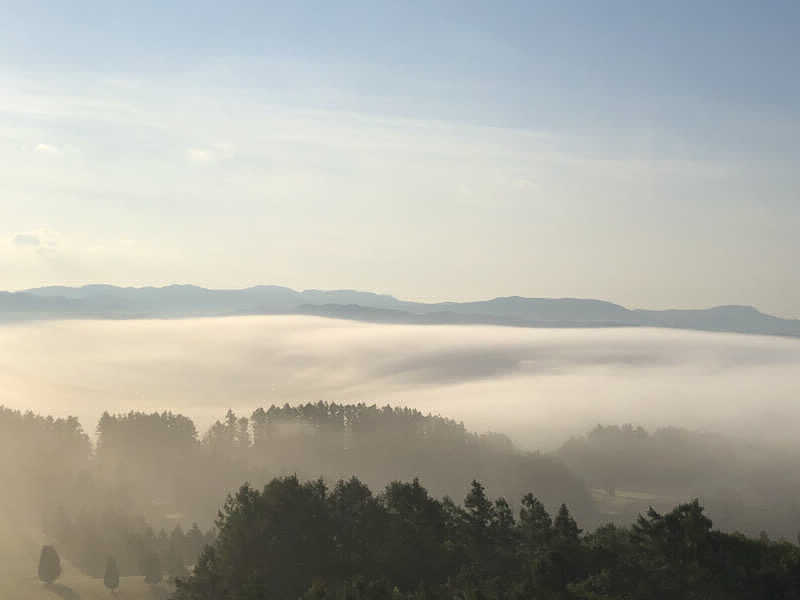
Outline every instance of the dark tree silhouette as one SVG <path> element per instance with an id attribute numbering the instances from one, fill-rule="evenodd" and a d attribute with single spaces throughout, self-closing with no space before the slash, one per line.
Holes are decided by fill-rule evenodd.
<path id="1" fill-rule="evenodd" d="M 119 571 L 116 560 L 111 556 L 109 556 L 106 562 L 104 577 L 104 585 L 113 592 L 119 587 Z"/>
<path id="2" fill-rule="evenodd" d="M 295 476 L 271 481 L 261 492 L 246 485 L 227 501 L 218 521 L 219 534 L 216 543 L 205 549 L 190 577 L 178 581 L 175 600 L 216 600 L 220 598 L 259 598 L 337 600 L 473 600 L 527 600 L 534 597 L 552 600 L 601 600 L 800 599 L 800 548 L 789 543 L 714 532 L 698 501 L 680 505 L 664 516 L 652 510 L 629 529 L 607 525 L 585 536 L 565 505 L 552 522 L 540 502 L 530 494 L 524 498 L 518 522 L 504 499 L 490 501 L 482 484 L 474 482 L 463 506 L 430 497 L 420 482 L 392 483 L 376 497 L 357 478 L 339 482 L 331 493 L 320 481 L 301 483 Z"/>
<path id="3" fill-rule="evenodd" d="M 142 560 L 141 567 L 145 582 L 152 585 L 158 584 L 162 581 L 163 577 L 161 562 L 157 554 L 152 552 L 144 556 Z"/>
<path id="4" fill-rule="evenodd" d="M 188 571 L 186 567 L 179 548 L 175 544 L 171 544 L 165 556 L 165 569 L 168 576 L 173 580 L 176 578 L 188 575 Z"/>
<path id="5" fill-rule="evenodd" d="M 61 567 L 60 558 L 54 547 L 47 545 L 42 547 L 38 570 L 38 575 L 40 580 L 47 584 L 52 584 L 61 574 Z"/>
<path id="6" fill-rule="evenodd" d="M 747 598 L 787 597 L 787 573 L 800 582 L 798 549 L 782 539 L 796 535 L 800 481 L 794 462 L 746 463 L 753 491 L 752 523 L 770 535 L 757 540 L 713 531 L 698 502 L 671 509 L 669 498 L 693 497 L 696 489 L 723 532 L 732 530 L 730 517 L 746 510 L 721 488 L 726 504 L 703 492 L 702 481 L 709 472 L 727 482 L 742 471 L 734 446 L 715 437 L 668 429 L 651 434 L 633 426 L 601 427 L 564 445 L 556 456 L 519 451 L 503 434 L 470 434 L 461 423 L 409 409 L 320 403 L 257 409 L 248 420 L 230 411 L 202 437 L 189 418 L 170 413 L 102 415 L 95 454 L 77 420 L 45 418 L 0 408 L 0 449 L 16 460 L 0 466 L 0 480 L 7 481 L 8 505 L 42 512 L 45 531 L 69 562 L 93 577 L 103 577 L 108 555 L 115 558 L 118 576 L 144 576 L 151 584 L 165 577 L 183 579 L 188 565 L 200 567 L 192 582 L 232 580 L 247 572 L 253 579 L 239 590 L 242 598 L 264 593 L 277 597 L 390 597 L 414 593 L 420 598 L 637 598 L 631 589 L 643 589 L 654 599 L 668 591 L 674 599 L 700 588 L 707 598 L 736 597 L 739 589 L 749 589 Z M 646 497 L 607 517 L 617 525 L 597 528 L 606 488 L 629 500 L 626 490 L 661 490 L 665 491 L 649 513 Z M 216 540 L 217 530 L 152 528 L 148 523 L 200 522 L 206 528 L 226 489 L 237 489 L 242 481 L 254 482 L 232 500 L 230 516 L 223 511 L 223 540 Z M 302 484 L 304 478 L 321 476 L 328 482 L 358 474 L 329 488 L 320 480 Z M 596 501 L 573 472 L 585 475 Z M 281 473 L 298 473 L 298 478 L 271 479 Z M 757 500 L 769 493 L 777 498 L 772 504 Z M 448 500 L 468 494 L 462 506 Z M 789 506 L 790 511 L 768 511 L 771 506 Z M 415 477 L 432 482 L 430 493 Z M 646 517 L 627 528 L 642 511 Z M 227 588 L 210 595 L 227 596 Z"/>

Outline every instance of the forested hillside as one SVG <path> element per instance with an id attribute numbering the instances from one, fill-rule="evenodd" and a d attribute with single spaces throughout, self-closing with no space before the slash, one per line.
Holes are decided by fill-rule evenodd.
<path id="1" fill-rule="evenodd" d="M 521 452 L 502 434 L 474 434 L 453 420 L 404 408 L 317 403 L 256 409 L 249 418 L 229 412 L 201 435 L 190 418 L 171 413 L 104 414 L 98 422 L 94 445 L 75 418 L 57 419 L 0 408 L 0 475 L 8 486 L 1 505 L 30 536 L 50 539 L 69 563 L 88 576 L 102 577 L 111 556 L 119 575 L 168 582 L 184 579 L 177 598 L 385 598 L 797 598 L 798 548 L 790 542 L 796 534 L 792 461 L 785 457 L 766 471 L 763 454 L 724 438 L 669 428 L 652 433 L 630 426 L 599 427 L 585 436 L 569 440 L 555 455 Z M 694 490 L 710 490 L 710 482 L 731 485 L 749 468 L 757 469 L 739 485 L 750 494 L 707 495 L 724 531 L 762 526 L 778 533 L 755 538 L 713 530 L 699 503 L 685 501 Z M 215 524 L 213 519 L 228 493 L 233 493 Z M 638 495 L 640 502 L 617 503 Z M 418 482 L 431 480 L 430 492 Z M 462 507 L 452 501 L 466 496 Z"/>
<path id="2" fill-rule="evenodd" d="M 422 477 L 435 481 L 436 494 L 462 497 L 476 475 L 510 498 L 519 498 L 528 490 L 537 489 L 550 509 L 567 500 L 581 518 L 594 518 L 594 507 L 586 487 L 558 459 L 540 454 L 519 452 L 503 434 L 470 434 L 459 422 L 402 408 L 317 403 L 255 410 L 251 418 L 237 416 L 231 411 L 200 436 L 190 418 L 170 413 L 103 415 L 98 423 L 95 448 L 77 420 L 46 418 L 4 409 L 0 412 L 2 473 L 11 491 L 2 501 L 10 514 L 16 514 L 57 541 L 65 555 L 87 574 L 101 575 L 107 555 L 115 555 L 122 575 L 142 574 L 144 558 L 157 556 L 166 575 L 180 575 L 193 562 L 202 546 L 214 537 L 210 529 L 222 499 L 246 480 L 260 486 L 282 473 L 335 481 L 355 474 L 378 488 L 392 481 Z"/>
<path id="3" fill-rule="evenodd" d="M 97 428 L 96 466 L 104 480 L 128 487 L 134 498 L 154 496 L 163 507 L 204 523 L 215 514 L 219 499 L 245 481 L 262 484 L 279 474 L 295 474 L 307 478 L 323 477 L 330 481 L 356 474 L 371 485 L 381 487 L 394 480 L 421 477 L 435 481 L 434 493 L 461 497 L 475 476 L 509 497 L 516 497 L 533 488 L 542 490 L 543 499 L 551 508 L 567 500 L 582 517 L 590 518 L 594 512 L 586 487 L 557 458 L 516 450 L 508 438 L 500 434 L 473 434 L 456 421 L 403 408 L 321 403 L 256 409 L 250 418 L 228 412 L 224 419 L 213 424 L 204 435 L 198 436 L 191 419 L 170 413 L 148 414 L 102 415 Z"/>
<path id="4" fill-rule="evenodd" d="M 683 499 L 699 496 L 722 529 L 743 531 L 752 535 L 767 531 L 794 539 L 800 530 L 800 475 L 795 452 L 790 448 L 773 447 L 738 441 L 724 436 L 670 427 L 649 432 L 641 427 L 625 426 L 598 426 L 585 435 L 568 440 L 555 454 L 592 489 L 600 511 L 621 524 L 629 522 L 652 504 L 664 509 Z"/>
<path id="5" fill-rule="evenodd" d="M 322 481 L 300 482 L 295 476 L 273 480 L 261 490 L 244 485 L 225 505 L 218 521 L 219 537 L 202 555 L 191 577 L 179 582 L 176 600 L 217 600 L 225 598 L 328 599 L 513 599 L 550 598 L 590 600 L 771 599 L 800 597 L 800 548 L 791 544 L 716 532 L 697 501 L 680 505 L 665 515 L 650 509 L 629 528 L 609 525 L 584 534 L 564 504 L 553 518 L 531 493 L 524 496 L 517 514 L 503 497 L 491 501 L 481 483 L 474 482 L 462 505 L 432 497 L 417 479 L 410 483 L 393 482 L 378 496 L 356 478 L 339 482 L 329 490 Z"/>

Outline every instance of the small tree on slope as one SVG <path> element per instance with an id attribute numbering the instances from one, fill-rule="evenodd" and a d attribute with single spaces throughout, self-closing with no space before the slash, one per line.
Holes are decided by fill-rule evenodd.
<path id="1" fill-rule="evenodd" d="M 104 585 L 113 592 L 119 587 L 119 570 L 115 559 L 111 556 L 109 556 L 106 563 L 104 578 Z"/>
<path id="2" fill-rule="evenodd" d="M 38 570 L 38 575 L 40 580 L 47 584 L 51 584 L 60 576 L 61 572 L 60 558 L 54 547 L 46 545 L 42 547 Z"/>

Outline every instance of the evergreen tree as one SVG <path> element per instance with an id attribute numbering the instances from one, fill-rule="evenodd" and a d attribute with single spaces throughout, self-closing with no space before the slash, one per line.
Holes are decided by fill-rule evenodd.
<path id="1" fill-rule="evenodd" d="M 471 485 L 471 489 L 464 502 L 468 521 L 476 532 L 481 532 L 490 525 L 494 518 L 495 514 L 495 508 L 486 495 L 484 486 L 477 481 L 473 480 Z"/>
<path id="2" fill-rule="evenodd" d="M 116 560 L 111 555 L 107 558 L 104 576 L 104 585 L 113 592 L 119 587 L 119 571 Z"/>
<path id="3" fill-rule="evenodd" d="M 155 552 L 151 552 L 142 559 L 141 566 L 142 573 L 144 577 L 145 582 L 152 585 L 162 582 L 163 577 L 161 562 L 158 556 Z"/>
<path id="4" fill-rule="evenodd" d="M 531 550 L 537 547 L 542 547 L 550 537 L 552 528 L 552 520 L 541 501 L 539 500 L 530 493 L 527 493 L 522 500 L 522 506 L 520 510 L 520 528 L 524 539 Z"/>
<path id="5" fill-rule="evenodd" d="M 432 498 L 416 479 L 411 483 L 393 482 L 377 497 L 357 479 L 339 482 L 330 494 L 321 482 L 300 483 L 295 476 L 271 481 L 261 492 L 246 485 L 229 499 L 219 516 L 217 540 L 204 549 L 191 576 L 176 580 L 175 600 L 294 598 L 321 600 L 515 600 L 538 598 L 546 600 L 645 600 L 800 599 L 800 548 L 785 541 L 778 542 L 713 531 L 698 501 L 679 506 L 665 516 L 651 510 L 630 528 L 606 525 L 585 536 L 564 504 L 552 522 L 543 505 L 530 494 L 524 496 L 518 524 L 507 501 L 491 501 L 476 481 L 461 508 L 446 497 L 442 502 Z"/>
<path id="6" fill-rule="evenodd" d="M 61 574 L 61 569 L 60 558 L 54 547 L 46 545 L 42 547 L 38 570 L 38 575 L 40 580 L 47 584 L 52 584 Z"/>
<path id="7" fill-rule="evenodd" d="M 168 549 L 165 560 L 165 568 L 168 576 L 172 579 L 188 575 L 188 570 L 187 570 L 183 559 L 179 549 L 173 545 Z"/>
<path id="8" fill-rule="evenodd" d="M 556 535 L 567 541 L 574 542 L 578 541 L 581 530 L 579 529 L 575 520 L 571 515 L 566 505 L 561 503 L 557 516 L 553 523 L 553 529 Z"/>
<path id="9" fill-rule="evenodd" d="M 189 564 L 194 564 L 201 553 L 206 543 L 203 534 L 196 523 L 194 523 L 186 535 L 187 557 Z"/>

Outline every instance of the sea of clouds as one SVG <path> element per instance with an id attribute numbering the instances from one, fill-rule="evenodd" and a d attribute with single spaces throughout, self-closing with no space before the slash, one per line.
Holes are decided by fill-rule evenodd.
<path id="1" fill-rule="evenodd" d="M 673 425 L 784 444 L 800 438 L 800 339 L 643 328 L 574 329 L 535 329 L 483 326 L 419 326 L 371 324 L 300 316 L 252 316 L 174 320 L 54 321 L 0 326 L 0 404 L 57 416 L 76 415 L 91 434 L 102 411 L 170 410 L 192 416 L 201 431 L 230 408 L 248 416 L 257 406 L 312 401 L 359 402 L 410 406 L 462 420 L 472 431 L 505 431 L 523 448 L 550 449 L 598 424 L 635 423 L 650 428 Z"/>

